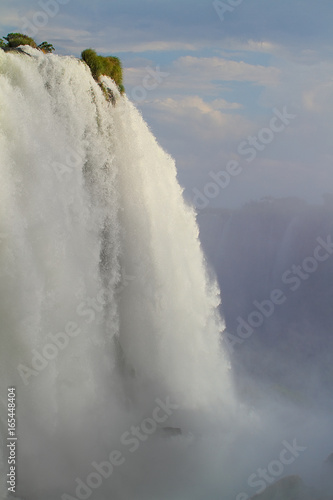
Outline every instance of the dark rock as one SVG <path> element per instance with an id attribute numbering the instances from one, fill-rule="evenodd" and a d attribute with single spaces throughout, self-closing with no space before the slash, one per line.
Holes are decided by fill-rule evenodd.
<path id="1" fill-rule="evenodd" d="M 31 55 L 24 51 L 22 48 L 18 47 L 9 47 L 5 46 L 7 47 L 2 47 L 2 49 L 6 52 L 11 52 L 22 53 L 31 57 Z"/>
<path id="2" fill-rule="evenodd" d="M 252 497 L 251 500 L 322 500 L 322 497 L 318 496 L 311 488 L 307 488 L 300 477 L 296 475 L 290 475 L 282 478 L 266 488 L 263 492 Z"/>
<path id="3" fill-rule="evenodd" d="M 325 461 L 325 464 L 331 464 L 329 465 L 333 466 L 333 453 L 331 453 L 327 458 Z"/>
<path id="4" fill-rule="evenodd" d="M 169 436 L 175 436 L 180 435 L 182 434 L 182 430 L 180 428 L 174 427 L 163 427 L 163 432 Z"/>
<path id="5" fill-rule="evenodd" d="M 333 498 L 333 453 L 326 458 L 326 459 L 323 464 L 320 476 L 320 489 L 326 493 L 328 495 L 330 495 L 329 499 Z"/>

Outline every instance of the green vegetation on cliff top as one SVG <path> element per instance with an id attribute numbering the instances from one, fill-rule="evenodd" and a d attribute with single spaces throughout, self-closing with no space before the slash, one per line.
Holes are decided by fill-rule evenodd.
<path id="1" fill-rule="evenodd" d="M 122 66 L 119 57 L 109 56 L 106 57 L 98 55 L 93 49 L 87 49 L 82 52 L 81 57 L 84 62 L 88 65 L 94 78 L 100 85 L 104 93 L 107 94 L 106 90 L 102 84 L 98 82 L 100 76 L 104 75 L 113 79 L 117 85 L 121 93 L 124 93 Z M 7 50 L 15 49 L 21 45 L 28 45 L 45 53 L 50 53 L 55 50 L 52 44 L 45 41 L 38 45 L 32 38 L 24 34 L 18 33 L 9 33 L 6 37 L 0 38 L 0 48 L 6 51 Z"/>
<path id="2" fill-rule="evenodd" d="M 110 56 L 106 57 L 98 55 L 93 49 L 85 49 L 81 54 L 82 60 L 88 65 L 95 80 L 98 81 L 99 77 L 103 75 L 107 76 L 113 79 L 117 85 L 121 93 L 123 93 L 124 89 L 122 77 L 122 68 L 121 63 L 118 57 Z"/>
<path id="3" fill-rule="evenodd" d="M 26 35 L 19 33 L 8 33 L 7 37 L 3 37 L 3 39 L 0 39 L 0 48 L 7 49 L 20 47 L 18 46 L 23 45 L 28 45 L 32 47 L 40 50 L 44 52 L 51 52 L 55 50 L 52 44 L 45 41 L 38 45 L 36 43 L 32 38 Z"/>

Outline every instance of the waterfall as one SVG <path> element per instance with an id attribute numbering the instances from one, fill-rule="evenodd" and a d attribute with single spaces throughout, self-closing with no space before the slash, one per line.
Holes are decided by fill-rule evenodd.
<path id="1" fill-rule="evenodd" d="M 226 415 L 233 407 L 228 360 L 220 345 L 221 320 L 218 314 L 219 292 L 217 285 L 208 279 L 193 209 L 184 202 L 173 159 L 161 148 L 134 105 L 119 93 L 114 82 L 103 76 L 104 85 L 116 96 L 116 106 L 108 101 L 86 65 L 75 58 L 45 54 L 26 46 L 25 54 L 0 51 L 0 285 L 1 349 L 0 353 L 2 461 L 1 487 L 2 497 L 6 498 L 7 449 L 7 387 L 15 387 L 17 402 L 17 499 L 88 498 L 96 486 L 93 498 L 168 498 L 156 493 L 156 482 L 149 480 L 149 470 L 159 470 L 153 459 L 158 448 L 166 464 L 176 462 L 187 435 L 205 426 L 205 418 L 212 420 L 217 414 Z M 136 453 L 128 452 L 121 437 L 167 401 L 172 405 L 165 424 L 150 419 L 151 428 L 144 437 L 150 443 Z M 99 486 L 94 485 L 93 464 L 102 462 L 115 449 L 124 454 L 125 464 Z M 80 484 L 93 471 L 91 486 Z M 169 434 L 181 434 L 183 438 L 174 443 Z M 160 486 L 168 475 L 161 471 Z M 143 494 L 139 488 L 142 483 L 148 485 Z"/>

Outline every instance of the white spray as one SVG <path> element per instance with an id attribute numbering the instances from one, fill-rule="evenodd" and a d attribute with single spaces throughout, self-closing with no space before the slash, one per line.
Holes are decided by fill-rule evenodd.
<path id="1" fill-rule="evenodd" d="M 74 58 L 43 54 L 25 46 L 25 54 L 0 52 L 0 289 L 1 345 L 0 360 L 2 399 L 8 386 L 15 386 L 17 393 L 18 464 L 19 478 L 17 495 L 27 499 L 59 498 L 66 493 L 75 497 L 76 478 L 85 478 L 92 469 L 91 462 L 100 461 L 114 448 L 118 448 L 121 435 L 152 412 L 157 402 L 169 399 L 178 407 L 163 426 L 185 435 L 200 424 L 188 415 L 228 414 L 232 407 L 232 394 L 229 378 L 229 364 L 220 347 L 219 334 L 222 328 L 217 311 L 219 293 L 216 285 L 208 281 L 193 210 L 184 203 L 173 160 L 161 149 L 137 110 L 125 97 L 121 97 L 111 79 L 102 79 L 117 97 L 116 107 L 108 102 L 85 64 Z M 94 493 L 94 498 L 141 498 L 138 485 L 148 481 L 147 463 L 155 463 L 145 447 L 145 452 L 133 454 L 111 481 L 105 481 Z M 7 437 L 6 403 L 3 399 L 1 411 L 2 451 Z M 161 449 L 172 446 L 157 438 L 159 428 L 151 438 Z M 169 450 L 163 460 L 173 462 L 174 454 Z M 3 458 L 3 473 L 7 468 L 5 450 Z M 3 497 L 8 488 L 2 479 Z M 157 485 L 152 480 L 151 495 Z"/>

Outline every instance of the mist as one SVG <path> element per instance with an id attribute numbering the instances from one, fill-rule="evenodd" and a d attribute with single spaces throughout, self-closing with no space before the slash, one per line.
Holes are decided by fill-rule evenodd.
<path id="1" fill-rule="evenodd" d="M 325 461 L 332 452 L 332 434 L 331 427 L 333 374 L 332 365 L 332 308 L 333 290 L 332 225 L 333 205 L 331 196 L 325 196 L 322 205 L 312 205 L 298 198 L 266 199 L 251 202 L 236 210 L 222 209 L 207 209 L 198 213 L 200 237 L 211 273 L 217 277 L 221 292 L 221 313 L 225 319 L 226 327 L 222 335 L 222 341 L 230 356 L 233 378 L 238 398 L 259 417 L 262 434 L 257 436 L 257 449 L 253 456 L 256 461 L 260 449 L 273 458 L 273 438 L 282 439 L 284 434 L 295 437 L 306 449 L 295 466 L 298 472 L 308 483 L 320 488 L 332 488 L 324 477 L 333 475 Z M 293 474 L 291 469 L 283 475 Z"/>
<path id="2" fill-rule="evenodd" d="M 161 148 L 137 109 L 107 76 L 102 81 L 117 103 L 110 103 L 83 63 L 71 57 L 48 56 L 28 46 L 25 55 L 0 51 L 0 103 L 4 112 L 0 117 L 1 221 L 0 285 L 2 330 L 0 360 L 2 393 L 0 419 L 1 423 L 0 489 L 2 498 L 8 498 L 8 476 L 18 480 L 12 496 L 22 500 L 124 499 L 161 500 L 246 500 L 284 476 L 299 474 L 307 484 L 329 493 L 323 462 L 333 450 L 329 438 L 331 405 L 330 346 L 331 204 L 316 208 L 297 201 L 255 203 L 235 212 L 208 212 L 199 214 L 197 226 L 195 209 L 184 201 L 173 159 Z M 6 388 L 17 406 L 17 437 L 7 426 Z M 295 279 L 292 266 L 300 264 L 309 277 Z M 246 323 L 239 336 L 237 320 L 240 316 Z M 260 315 L 253 316 L 254 301 L 258 301 Z M 15 472 L 8 472 L 9 460 L 14 460 Z"/>

